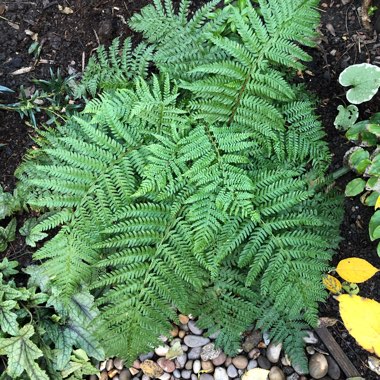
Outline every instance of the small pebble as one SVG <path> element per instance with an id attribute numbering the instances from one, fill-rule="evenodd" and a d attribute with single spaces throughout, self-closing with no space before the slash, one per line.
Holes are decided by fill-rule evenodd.
<path id="1" fill-rule="evenodd" d="M 150 352 L 146 354 L 144 354 L 139 356 L 139 360 L 142 362 L 146 360 L 152 359 L 154 355 L 154 352 Z"/>
<path id="2" fill-rule="evenodd" d="M 248 359 L 244 356 L 240 355 L 238 356 L 237 356 L 232 359 L 232 363 L 236 368 L 240 369 L 244 369 L 246 368 L 248 364 Z"/>
<path id="3" fill-rule="evenodd" d="M 134 368 L 139 369 L 141 368 L 141 362 L 139 360 L 135 360 L 132 365 Z"/>
<path id="4" fill-rule="evenodd" d="M 224 352 L 221 352 L 218 357 L 212 360 L 212 361 L 215 366 L 219 366 L 225 363 L 227 357 L 226 356 Z"/>
<path id="5" fill-rule="evenodd" d="M 210 373 L 214 371 L 214 366 L 212 362 L 210 361 L 202 361 L 201 364 L 202 370 L 206 371 L 206 372 Z"/>
<path id="6" fill-rule="evenodd" d="M 173 328 L 170 332 L 170 334 L 172 337 L 176 337 L 178 335 L 179 331 L 179 330 L 178 326 L 174 325 L 173 324 Z"/>
<path id="7" fill-rule="evenodd" d="M 170 380 L 171 376 L 169 373 L 164 373 L 163 375 L 158 378 L 161 380 Z"/>
<path id="8" fill-rule="evenodd" d="M 267 358 L 263 356 L 259 356 L 258 359 L 258 367 L 269 370 L 271 368 L 271 364 Z"/>
<path id="9" fill-rule="evenodd" d="M 131 374 L 129 370 L 128 369 L 124 369 L 120 372 L 119 376 L 119 380 L 130 380 L 132 375 Z"/>
<path id="10" fill-rule="evenodd" d="M 277 363 L 279 360 L 282 348 L 282 344 L 274 344 L 272 341 L 268 346 L 266 353 L 266 355 L 269 361 L 273 363 Z"/>
<path id="11" fill-rule="evenodd" d="M 233 364 L 230 364 L 227 368 L 227 373 L 230 378 L 234 378 L 238 376 L 238 372 L 236 368 Z"/>
<path id="12" fill-rule="evenodd" d="M 289 376 L 288 375 L 286 379 L 289 380 L 298 380 L 300 379 L 300 375 L 295 372 Z"/>
<path id="13" fill-rule="evenodd" d="M 99 380 L 108 380 L 108 375 L 107 371 L 103 371 L 100 373 L 100 377 Z"/>
<path id="14" fill-rule="evenodd" d="M 179 356 L 178 356 L 175 361 L 177 369 L 178 368 L 183 368 L 185 365 L 188 358 L 187 354 L 183 354 Z"/>
<path id="15" fill-rule="evenodd" d="M 309 330 L 305 330 L 306 334 L 307 334 L 303 339 L 306 344 L 316 344 L 318 343 L 318 339 L 315 334 L 311 331 Z"/>
<path id="16" fill-rule="evenodd" d="M 340 379 L 341 375 L 341 371 L 340 368 L 336 362 L 331 356 L 327 356 L 326 358 L 328 363 L 328 375 L 332 378 L 330 379 L 336 380 Z"/>
<path id="17" fill-rule="evenodd" d="M 193 360 L 188 360 L 185 365 L 185 369 L 190 370 L 192 369 L 193 365 Z"/>
<path id="18" fill-rule="evenodd" d="M 195 360 L 193 363 L 193 372 L 196 374 L 198 374 L 201 369 L 201 364 L 200 360 Z"/>
<path id="19" fill-rule="evenodd" d="M 319 353 L 313 354 L 309 361 L 309 371 L 311 376 L 316 379 L 320 379 L 325 376 L 328 372 L 328 363 L 326 358 L 323 354 Z"/>
<path id="20" fill-rule="evenodd" d="M 191 370 L 182 370 L 181 373 L 181 377 L 184 379 L 190 379 L 192 373 Z"/>
<path id="21" fill-rule="evenodd" d="M 185 337 L 184 336 L 186 335 L 186 332 L 183 330 L 180 330 L 178 334 L 178 335 L 181 339 Z"/>
<path id="22" fill-rule="evenodd" d="M 201 380 L 214 380 L 214 377 L 212 375 L 208 374 L 201 374 L 200 378 L 198 379 Z"/>
<path id="23" fill-rule="evenodd" d="M 192 348 L 188 353 L 188 358 L 192 360 L 199 359 L 201 353 L 202 347 L 194 347 L 196 348 Z"/>
<path id="24" fill-rule="evenodd" d="M 194 335 L 186 335 L 184 339 L 184 342 L 187 346 L 192 348 L 204 346 L 210 342 L 210 340 L 211 339 L 200 336 Z"/>
<path id="25" fill-rule="evenodd" d="M 187 324 L 189 321 L 189 317 L 185 315 L 181 314 L 179 316 L 179 320 L 181 324 Z"/>
<path id="26" fill-rule="evenodd" d="M 255 348 L 251 350 L 248 354 L 249 358 L 253 359 L 257 359 L 261 354 L 260 350 L 257 348 Z"/>
<path id="27" fill-rule="evenodd" d="M 162 345 L 164 346 L 159 346 L 154 350 L 156 354 L 156 355 L 161 356 L 165 356 L 169 350 L 171 348 L 167 345 Z"/>
<path id="28" fill-rule="evenodd" d="M 269 373 L 269 380 L 285 380 L 285 375 L 281 369 L 279 367 L 275 366 L 273 367 L 272 367 Z"/>
<path id="29" fill-rule="evenodd" d="M 177 378 L 180 378 L 181 374 L 181 372 L 177 369 L 173 372 L 173 376 Z"/>
<path id="30" fill-rule="evenodd" d="M 210 360 L 216 359 L 220 354 L 221 352 L 221 350 L 216 348 L 215 347 L 214 343 L 209 343 L 202 347 L 201 354 L 201 359 L 205 361 Z"/>
<path id="31" fill-rule="evenodd" d="M 193 320 L 191 320 L 190 322 L 189 320 L 188 326 L 191 332 L 196 335 L 202 335 L 203 331 L 203 330 L 198 328 Z"/>
<path id="32" fill-rule="evenodd" d="M 227 357 L 225 363 L 225 367 L 228 367 L 232 362 L 232 358 L 231 357 Z"/>
<path id="33" fill-rule="evenodd" d="M 214 373 L 214 379 L 217 380 L 229 380 L 229 378 L 226 369 L 222 367 L 216 367 Z"/>
<path id="34" fill-rule="evenodd" d="M 256 360 L 252 359 L 248 362 L 247 370 L 250 370 L 256 368 L 258 366 L 258 362 Z"/>
<path id="35" fill-rule="evenodd" d="M 166 372 L 171 373 L 176 369 L 175 363 L 174 362 L 163 357 L 161 357 L 157 360 L 157 364 Z"/>
<path id="36" fill-rule="evenodd" d="M 124 365 L 124 361 L 121 359 L 115 358 L 117 359 L 114 359 L 113 363 L 115 368 L 121 371 L 123 369 Z"/>
<path id="37" fill-rule="evenodd" d="M 111 371 L 112 368 L 113 370 L 114 364 L 112 359 L 108 359 L 110 360 L 107 360 L 106 365 L 106 369 L 107 371 Z"/>

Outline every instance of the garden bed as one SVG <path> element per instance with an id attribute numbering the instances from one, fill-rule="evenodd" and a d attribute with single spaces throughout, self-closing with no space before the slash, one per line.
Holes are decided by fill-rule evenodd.
<path id="1" fill-rule="evenodd" d="M 60 68 L 64 75 L 75 72 L 81 72 L 85 63 L 100 43 L 108 46 L 114 38 L 132 36 L 135 41 L 139 40 L 139 35 L 133 35 L 126 22 L 134 12 L 148 4 L 149 0 L 86 0 L 54 1 L 45 0 L 27 1 L 0 1 L 0 84 L 17 91 L 20 85 L 32 88 L 31 78 L 49 78 L 49 67 Z M 380 63 L 380 41 L 374 33 L 363 28 L 358 11 L 360 1 L 331 0 L 320 3 L 322 18 L 320 29 L 321 37 L 318 48 L 307 51 L 314 57 L 307 70 L 298 74 L 298 82 L 304 83 L 319 100 L 318 113 L 326 130 L 327 138 L 333 158 L 331 172 L 341 167 L 344 155 L 351 146 L 342 134 L 336 130 L 333 123 L 337 112 L 337 106 L 346 103 L 344 89 L 337 81 L 340 72 L 349 65 L 363 62 Z M 364 258 L 379 268 L 380 260 L 376 253 L 376 244 L 370 241 L 367 228 L 373 209 L 365 207 L 356 199 L 345 199 L 345 216 L 341 229 L 342 241 L 332 264 L 336 265 L 341 259 L 354 256 Z M 33 128 L 24 124 L 16 113 L 0 111 L 0 145 L 0 177 L 0 183 L 8 192 L 15 186 L 13 174 L 26 150 L 33 145 Z M 379 378 L 367 366 L 368 353 L 360 348 L 348 334 L 342 323 L 338 322 L 329 329 L 343 350 L 364 378 L 369 380 Z M 18 237 L 9 247 L 4 256 L 27 263 L 31 262 L 31 251 L 26 248 L 22 237 Z M 378 276 L 360 286 L 360 295 L 380 301 L 380 290 Z M 337 301 L 330 297 L 327 303 L 320 306 L 320 316 L 340 319 Z M 379 95 L 360 109 L 363 118 L 378 110 L 379 100 Z M 26 30 L 38 35 L 41 51 L 38 57 L 27 52 L 33 41 L 30 33 L 25 34 Z M 349 174 L 337 181 L 337 187 L 343 191 L 345 184 L 354 177 Z M 59 11 L 58 5 L 68 6 L 74 12 L 66 14 Z M 31 68 L 26 74 L 11 75 L 16 71 Z M 14 97 L 9 96 L 1 98 L 12 103 Z M 199 0 L 197 7 L 205 2 Z"/>

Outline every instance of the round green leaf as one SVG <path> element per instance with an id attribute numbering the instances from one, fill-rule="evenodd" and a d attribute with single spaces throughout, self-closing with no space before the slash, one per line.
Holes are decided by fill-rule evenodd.
<path id="1" fill-rule="evenodd" d="M 339 83 L 344 86 L 353 86 L 348 91 L 346 95 L 348 102 L 355 104 L 359 104 L 370 100 L 377 92 L 380 85 L 380 68 L 374 65 L 363 63 L 361 64 L 353 65 L 346 68 L 339 76 Z"/>
<path id="2" fill-rule="evenodd" d="M 376 211 L 372 217 L 371 217 L 369 225 L 369 232 L 371 241 L 373 241 L 380 238 L 380 210 Z"/>
<path id="3" fill-rule="evenodd" d="M 364 190 L 366 183 L 366 181 L 360 178 L 356 178 L 348 183 L 345 190 L 345 194 L 348 198 L 349 197 L 355 196 L 359 194 Z"/>

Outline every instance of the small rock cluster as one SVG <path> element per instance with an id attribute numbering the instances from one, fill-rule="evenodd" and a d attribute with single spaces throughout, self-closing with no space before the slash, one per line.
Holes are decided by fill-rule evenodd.
<path id="1" fill-rule="evenodd" d="M 156 378 L 162 380 L 177 380 L 181 379 L 198 380 L 217 380 L 244 379 L 244 373 L 257 367 L 269 370 L 268 380 L 307 380 L 311 379 L 334 380 L 341 380 L 341 372 L 339 367 L 332 357 L 324 351 L 318 339 L 313 332 L 309 331 L 305 341 L 307 343 L 306 350 L 309 356 L 309 374 L 305 373 L 295 365 L 293 367 L 288 357 L 283 352 L 281 344 L 276 345 L 258 331 L 250 331 L 245 337 L 242 344 L 241 352 L 236 357 L 229 357 L 214 345 L 215 336 L 205 337 L 202 330 L 198 328 L 195 321 L 184 315 L 180 315 L 180 326 L 173 326 L 170 339 L 166 337 L 161 337 L 163 343 L 153 351 L 142 355 L 134 362 L 130 368 L 125 368 L 122 360 L 112 358 L 99 364 L 100 375 L 91 375 L 90 380 L 148 380 Z"/>

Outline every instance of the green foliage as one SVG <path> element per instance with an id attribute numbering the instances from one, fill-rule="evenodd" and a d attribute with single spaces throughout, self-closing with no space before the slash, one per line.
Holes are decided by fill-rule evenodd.
<path id="1" fill-rule="evenodd" d="M 27 118 L 31 125 L 36 128 L 38 123 L 36 117 L 38 114 L 43 115 L 47 124 L 52 124 L 58 121 L 65 120 L 65 115 L 73 113 L 74 110 L 80 109 L 82 105 L 74 103 L 75 75 L 63 78 L 59 69 L 55 72 L 50 69 L 50 80 L 45 80 L 37 79 L 33 80 L 36 89 L 31 93 L 22 86 L 20 87 L 20 91 L 16 102 L 11 104 L 0 104 L 0 109 L 15 111 L 20 115 L 21 119 Z"/>
<path id="2" fill-rule="evenodd" d="M 349 105 L 345 107 L 341 105 L 338 108 L 338 114 L 335 120 L 334 125 L 339 129 L 345 131 L 346 138 L 358 145 L 350 149 L 345 156 L 345 164 L 356 173 L 361 176 L 352 180 L 347 184 L 345 192 L 346 196 L 352 196 L 361 195 L 360 199 L 363 204 L 373 207 L 374 205 L 375 210 L 380 207 L 380 152 L 379 148 L 380 126 L 380 113 L 374 113 L 368 120 L 358 121 L 359 115 L 359 109 L 354 105 Z M 355 85 L 358 79 L 353 79 L 353 75 L 361 80 L 361 84 L 349 90 L 346 97 L 356 105 L 372 98 L 376 92 L 380 83 L 372 76 L 379 76 L 377 67 L 366 64 L 360 64 L 348 67 L 340 76 L 340 83 L 344 85 L 347 83 Z M 370 220 L 369 229 L 369 236 L 372 241 L 380 239 L 380 235 L 377 228 L 380 227 L 379 211 L 376 211 Z M 380 256 L 380 242 L 377 248 L 377 252 Z M 354 94 L 349 98 L 350 91 Z"/>
<path id="3" fill-rule="evenodd" d="M 70 376 L 70 379 L 80 378 L 78 375 L 95 373 L 96 369 L 92 368 L 86 357 L 79 350 L 79 357 L 76 350 L 72 356 L 73 346 L 84 350 L 92 357 L 101 361 L 105 354 L 92 334 L 95 328 L 94 319 L 97 315 L 97 309 L 93 307 L 93 297 L 87 292 L 83 291 L 72 296 L 67 304 L 63 305 L 58 289 L 49 287 L 47 278 L 38 267 L 28 267 L 26 273 L 30 274 L 29 282 L 27 287 L 17 286 L 14 280 L 9 279 L 17 274 L 17 263 L 3 259 L 0 266 L 0 355 L 6 356 L 7 361 L 6 370 L 0 379 L 14 379 L 19 378 L 26 374 L 30 379 L 64 379 Z"/>
<path id="4" fill-rule="evenodd" d="M 73 300 L 85 284 L 98 293 L 96 304 L 101 310 L 94 324 L 108 355 L 123 357 L 131 361 L 140 353 L 159 343 L 158 336 L 168 332 L 179 311 L 197 316 L 210 333 L 220 331 L 217 343 L 233 356 L 237 351 L 242 333 L 253 324 L 268 331 L 274 340 L 281 341 L 294 361 L 306 365 L 302 343 L 303 328 L 317 323 L 318 304 L 325 296 L 321 279 L 339 239 L 340 201 L 329 189 L 325 172 L 330 159 L 322 128 L 314 113 L 312 103 L 303 89 L 288 83 L 287 76 L 310 58 L 299 45 L 312 46 L 318 19 L 315 0 L 260 0 L 258 8 L 249 1 L 240 1 L 215 10 L 218 1 L 211 1 L 189 18 L 189 1 L 182 0 L 176 13 L 171 2 L 156 0 L 131 19 L 131 27 L 143 33 L 146 42 L 132 50 L 128 39 L 123 46 L 116 40 L 108 53 L 101 48 L 84 75 L 81 91 L 102 93 L 89 102 L 83 112 L 70 117 L 65 125 L 39 132 L 36 142 L 39 148 L 30 152 L 17 172 L 19 187 L 27 194 L 25 204 L 47 215 L 28 222 L 23 231 L 32 244 L 48 230 L 59 227 L 59 232 L 39 249 L 33 257 L 43 261 L 42 269 L 53 289 L 48 303 L 60 314 L 65 314 L 65 333 L 56 327 L 50 334 L 62 361 L 69 360 L 72 346 L 80 347 L 93 357 L 100 357 L 98 345 L 86 336 L 86 346 L 70 327 L 75 323 L 87 323 L 76 317 Z M 158 75 L 147 75 L 150 62 L 158 70 Z M 89 316 L 95 317 L 87 306 L 82 306 Z M 86 305 L 93 301 L 82 296 Z"/>
<path id="5" fill-rule="evenodd" d="M 352 65 L 346 68 L 339 76 L 339 83 L 343 86 L 353 86 L 347 92 L 346 97 L 349 102 L 355 104 L 359 104 L 372 99 L 377 92 L 380 85 L 380 67 L 366 63 Z"/>
<path id="6" fill-rule="evenodd" d="M 15 218 L 13 218 L 8 224 L 5 228 L 0 226 L 0 252 L 5 251 L 7 247 L 9 242 L 12 242 L 15 238 L 16 229 L 17 223 Z"/>

